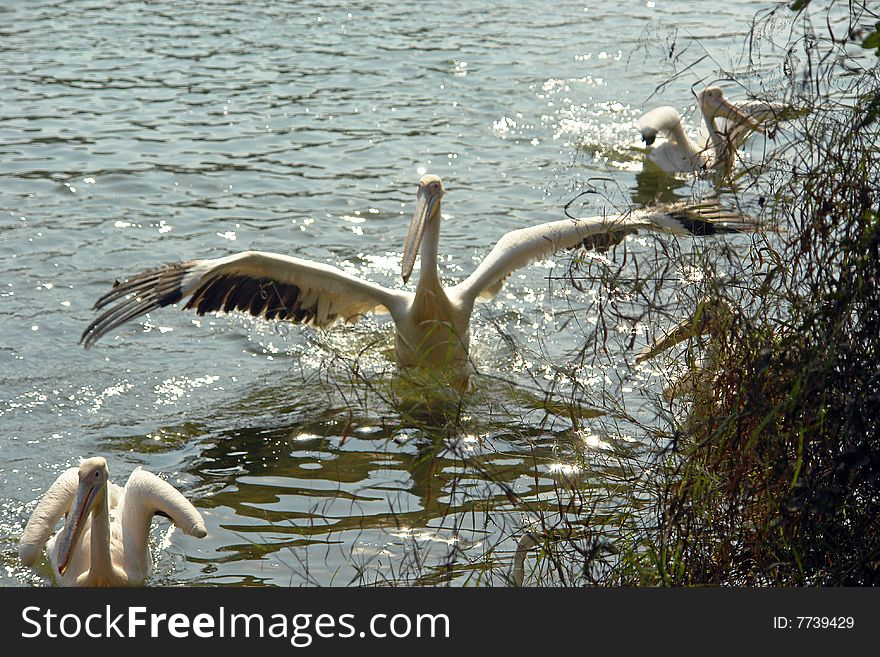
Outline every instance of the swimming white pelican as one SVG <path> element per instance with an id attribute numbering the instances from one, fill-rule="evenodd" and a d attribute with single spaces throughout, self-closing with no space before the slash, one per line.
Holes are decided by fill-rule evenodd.
<path id="1" fill-rule="evenodd" d="M 140 468 L 133 470 L 124 488 L 109 482 L 109 472 L 105 458 L 93 457 L 82 461 L 78 468 L 70 468 L 61 474 L 43 496 L 29 520 L 20 539 L 19 555 L 23 564 L 32 565 L 36 563 L 45 544 L 57 583 L 61 586 L 130 586 L 142 584 L 152 568 L 148 539 L 151 520 L 156 513 L 166 515 L 187 534 L 201 538 L 207 534 L 202 516 L 176 489 L 155 475 Z M 50 539 L 50 534 L 63 514 L 68 514 L 63 528 Z"/>
<path id="2" fill-rule="evenodd" d="M 714 169 L 726 171 L 732 167 L 736 152 L 751 132 L 763 132 L 762 124 L 781 115 L 783 105 L 752 100 L 734 104 L 727 100 L 718 86 L 709 86 L 697 95 L 698 106 L 704 121 L 696 138 L 692 139 L 683 128 L 679 112 L 671 106 L 658 107 L 644 114 L 636 124 L 647 146 L 654 146 L 647 157 L 649 161 L 667 173 L 692 172 Z M 659 132 L 667 139 L 661 143 L 654 145 Z"/>
<path id="3" fill-rule="evenodd" d="M 560 249 L 620 242 L 625 235 L 640 229 L 696 235 L 756 230 L 756 226 L 740 215 L 723 210 L 716 204 L 673 204 L 633 210 L 625 214 L 555 221 L 506 233 L 470 276 L 455 286 L 443 287 L 437 267 L 443 185 L 436 175 L 425 175 L 420 179 L 415 210 L 404 245 L 401 271 L 404 284 L 411 276 L 417 254 L 421 252 L 421 271 L 415 292 L 391 289 L 359 279 L 331 266 L 286 255 L 250 251 L 215 259 L 197 259 L 152 269 L 117 284 L 96 302 L 95 309 L 106 309 L 85 330 L 80 341 L 87 349 L 106 333 L 128 321 L 160 307 L 171 305 L 188 297 L 184 307 L 202 313 L 239 309 L 254 315 L 325 327 L 338 320 L 355 321 L 367 312 L 390 312 L 396 326 L 396 358 L 400 367 L 461 368 L 467 366 L 470 319 L 476 298 L 495 296 L 511 272 Z"/>

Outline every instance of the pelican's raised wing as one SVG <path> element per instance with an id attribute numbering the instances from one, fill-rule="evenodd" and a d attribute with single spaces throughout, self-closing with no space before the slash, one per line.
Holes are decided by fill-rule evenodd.
<path id="1" fill-rule="evenodd" d="M 782 103 L 749 99 L 734 104 L 737 110 L 750 119 L 753 123 L 733 120 L 722 116 L 715 118 L 715 128 L 726 144 L 726 148 L 731 152 L 736 152 L 755 131 L 764 132 L 765 127 L 770 127 L 782 121 L 788 120 L 798 115 L 799 111 Z M 702 143 L 711 143 L 711 139 L 708 129 L 705 124 L 701 122 L 698 140 Z"/>
<path id="2" fill-rule="evenodd" d="M 79 468 L 69 468 L 62 473 L 44 494 L 28 521 L 20 539 L 19 554 L 22 563 L 29 566 L 35 564 L 39 558 L 44 546 L 53 532 L 59 519 L 70 510 L 79 484 L 78 475 Z"/>
<path id="3" fill-rule="evenodd" d="M 186 534 L 202 538 L 207 534 L 203 518 L 197 509 L 173 486 L 154 474 L 137 467 L 130 476 L 124 488 L 118 516 L 126 526 L 135 530 L 138 536 L 148 537 L 151 518 L 157 513 L 167 516 Z"/>
<path id="4" fill-rule="evenodd" d="M 786 120 L 792 116 L 789 108 L 782 103 L 754 100 L 748 100 L 736 104 L 736 107 L 760 126 L 763 133 L 765 124 L 774 124 Z M 755 130 L 749 125 L 727 119 L 721 118 L 719 129 L 726 136 L 732 150 L 738 150 L 746 140 Z"/>
<path id="5" fill-rule="evenodd" d="M 394 315 L 406 306 L 411 295 L 402 291 L 393 290 L 359 279 L 331 266 L 290 256 L 263 252 L 249 251 L 222 258 L 181 262 L 146 271 L 124 282 L 116 282 L 112 290 L 99 299 L 93 307 L 106 310 L 85 329 L 80 341 L 87 349 L 102 336 L 120 325 L 155 309 L 173 304 L 189 296 L 184 309 L 193 309 L 200 315 L 210 312 L 240 310 L 254 315 L 326 327 L 338 320 L 353 322 L 366 313 L 389 311 Z"/>
<path id="6" fill-rule="evenodd" d="M 627 235 L 643 229 L 682 235 L 708 235 L 724 233 L 755 231 L 760 227 L 748 217 L 725 209 L 716 202 L 668 204 L 633 210 L 625 214 L 561 220 L 512 231 L 504 235 L 472 274 L 451 291 L 465 302 L 472 303 L 478 297 L 492 297 L 500 290 L 506 278 L 514 271 L 536 260 L 547 257 L 559 250 L 584 246 L 591 248 L 599 241 L 605 246 L 620 242 Z"/>

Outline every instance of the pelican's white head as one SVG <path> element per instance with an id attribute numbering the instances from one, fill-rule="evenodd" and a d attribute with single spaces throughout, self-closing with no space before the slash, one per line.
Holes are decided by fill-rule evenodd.
<path id="1" fill-rule="evenodd" d="M 442 181 L 438 175 L 427 174 L 420 177 L 415 211 L 405 240 L 402 264 L 402 273 L 403 283 L 407 282 L 412 273 L 417 253 L 421 244 L 426 226 L 431 222 L 439 221 L 441 200 L 445 191 Z"/>
<path id="2" fill-rule="evenodd" d="M 105 459 L 101 457 L 93 457 L 82 461 L 78 472 L 79 484 L 75 498 L 57 543 L 58 547 L 58 573 L 63 576 L 69 565 L 71 557 L 77 546 L 85 525 L 85 519 L 95 506 L 96 501 L 103 503 L 109 477 L 109 470 Z"/>
<path id="3" fill-rule="evenodd" d="M 764 132 L 760 124 L 726 99 L 721 88 L 717 86 L 709 86 L 698 94 L 697 98 L 702 114 L 708 122 L 712 122 L 716 117 L 724 118 L 759 132 Z"/>
<path id="4" fill-rule="evenodd" d="M 681 120 L 679 112 L 674 108 L 670 106 L 662 106 L 653 109 L 645 113 L 635 125 L 640 132 L 643 140 L 647 146 L 653 145 L 659 132 L 664 131 L 669 139 L 676 141 L 675 128 L 680 130 Z"/>

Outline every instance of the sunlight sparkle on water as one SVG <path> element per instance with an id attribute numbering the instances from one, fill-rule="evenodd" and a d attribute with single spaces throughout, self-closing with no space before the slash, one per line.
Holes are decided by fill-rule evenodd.
<path id="1" fill-rule="evenodd" d="M 701 269 L 694 267 L 687 267 L 679 270 L 679 274 L 683 282 L 692 283 L 700 283 L 704 278 L 704 273 Z"/>
<path id="2" fill-rule="evenodd" d="M 431 542 L 444 543 L 451 546 L 457 543 L 461 540 L 459 536 L 455 534 L 444 536 L 438 532 L 434 532 L 422 530 L 415 530 L 409 527 L 402 527 L 396 532 L 391 532 L 391 535 L 399 538 L 413 540 L 419 542 Z"/>
<path id="3" fill-rule="evenodd" d="M 165 550 L 171 547 L 172 543 L 171 539 L 174 532 L 175 527 L 172 523 L 163 534 L 158 546 L 158 550 Z"/>
<path id="4" fill-rule="evenodd" d="M 512 119 L 503 115 L 501 118 L 493 122 L 491 127 L 493 132 L 498 136 L 505 139 L 509 133 L 510 134 L 511 130 L 516 128 L 517 126 L 516 122 Z"/>
<path id="5" fill-rule="evenodd" d="M 88 409 L 90 413 L 97 413 L 101 408 L 105 400 L 110 397 L 120 396 L 121 395 L 134 387 L 130 382 L 123 382 L 118 384 L 107 387 L 95 397 L 92 408 Z"/>
<path id="6" fill-rule="evenodd" d="M 598 435 L 594 434 L 588 427 L 578 432 L 579 437 L 581 438 L 586 446 L 592 449 L 604 450 L 608 450 L 612 449 L 611 444 L 606 441 L 601 439 Z"/>
<path id="7" fill-rule="evenodd" d="M 208 375 L 194 378 L 180 377 L 172 377 L 165 380 L 154 388 L 154 391 L 157 396 L 155 403 L 157 405 L 163 405 L 172 404 L 179 400 L 191 390 L 209 385 L 219 380 L 220 377 L 215 375 Z"/>

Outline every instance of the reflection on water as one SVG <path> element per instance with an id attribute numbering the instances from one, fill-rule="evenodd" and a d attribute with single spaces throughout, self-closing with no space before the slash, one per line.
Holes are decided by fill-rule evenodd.
<path id="1" fill-rule="evenodd" d="M 208 523 L 237 537 L 218 554 L 205 557 L 219 569 L 211 578 L 230 577 L 233 582 L 256 561 L 260 568 L 249 575 L 279 584 L 292 577 L 295 583 L 305 583 L 308 577 L 322 582 L 374 584 L 392 581 L 436 583 L 492 576 L 492 548 L 517 527 L 498 524 L 513 507 L 511 496 L 531 498 L 553 489 L 554 478 L 550 465 L 566 430 L 537 432 L 529 437 L 502 422 L 477 422 L 474 415 L 492 417 L 489 408 L 466 407 L 466 417 L 402 417 L 389 408 L 385 414 L 367 413 L 365 407 L 375 408 L 382 392 L 362 387 L 359 403 L 327 410 L 305 422 L 281 427 L 241 429 L 216 438 L 202 448 L 201 474 L 214 491 L 206 501 Z M 336 565 L 332 571 L 325 570 L 328 562 Z"/>
<path id="2" fill-rule="evenodd" d="M 445 282 L 459 281 L 505 231 L 561 217 L 564 203 L 589 184 L 604 190 L 585 198 L 584 215 L 691 195 L 693 182 L 649 180 L 628 145 L 638 136 L 631 125 L 661 80 L 673 72 L 644 35 L 667 35 L 657 18 L 667 19 L 720 53 L 740 43 L 728 26 L 743 25 L 762 2 L 727 3 L 710 11 L 680 0 L 623 6 L 561 1 L 539 16 L 527 2 L 435 2 L 430 13 L 383 0 L 355 5 L 318 2 L 106 3 L 100 0 L 47 1 L 3 4 L 0 118 L 0 403 L 0 584 L 46 584 L 48 569 L 24 570 L 17 562 L 17 538 L 36 500 L 61 471 L 84 456 L 105 455 L 116 479 L 139 465 L 165 476 L 203 511 L 210 535 L 201 541 L 182 536 L 160 518 L 154 525 L 155 584 L 263 584 L 504 583 L 519 534 L 540 518 L 587 522 L 568 502 L 597 490 L 606 498 L 627 498 L 627 474 L 645 450 L 634 429 L 611 435 L 589 409 L 605 394 L 637 407 L 657 384 L 650 370 L 627 370 L 620 353 L 611 351 L 603 366 L 580 359 L 583 338 L 598 322 L 594 307 L 611 293 L 590 278 L 602 259 L 587 261 L 581 287 L 568 284 L 566 254 L 514 274 L 498 299 L 478 307 L 472 326 L 472 355 L 480 373 L 466 397 L 415 405 L 394 386 L 391 325 L 381 317 L 323 333 L 241 317 L 196 317 L 168 309 L 118 331 L 88 353 L 76 346 L 93 302 L 114 280 L 156 264 L 256 248 L 327 262 L 384 285 L 399 286 L 400 251 L 420 172 L 440 173 L 447 189 L 440 267 Z M 662 101 L 683 108 L 692 102 L 692 76 L 666 86 Z M 636 236 L 624 248 L 650 252 L 652 238 Z M 591 515 L 593 527 L 613 526 L 612 510 Z"/>
<path id="3" fill-rule="evenodd" d="M 698 194 L 701 183 L 705 184 L 704 196 L 711 196 L 712 187 L 704 181 L 695 181 L 692 176 L 684 175 L 669 175 L 658 168 L 646 165 L 635 177 L 635 185 L 632 190 L 632 201 L 639 206 L 654 203 L 681 201 L 682 193 L 689 194 L 696 189 Z"/>
<path id="4" fill-rule="evenodd" d="M 459 409 L 447 408 L 452 414 L 413 415 L 383 404 L 392 385 L 386 380 L 355 383 L 344 403 L 327 384 L 315 379 L 310 383 L 312 406 L 283 389 L 266 389 L 241 402 L 242 409 L 259 405 L 276 423 L 227 429 L 226 417 L 158 429 L 150 435 L 105 440 L 105 449 L 118 457 L 132 451 L 153 456 L 185 448 L 198 452 L 174 483 L 184 483 L 206 520 L 210 538 L 199 541 L 177 534 L 162 555 L 155 581 L 238 584 L 347 584 L 505 582 L 509 563 L 496 557 L 497 546 L 518 530 L 524 501 L 550 507 L 559 481 L 586 483 L 580 472 L 560 466 L 559 459 L 579 448 L 593 449 L 565 422 L 543 409 L 543 428 L 520 426 L 509 417 L 510 407 L 523 408 L 505 392 L 521 399 L 525 392 L 490 381 L 477 385 L 471 401 Z M 189 564 L 183 572 L 172 572 L 167 552 L 185 552 Z M 586 409 L 562 408 L 559 412 L 595 415 Z M 239 409 L 230 408 L 221 415 L 240 418 Z M 160 527 L 154 531 L 157 540 L 165 532 Z"/>

